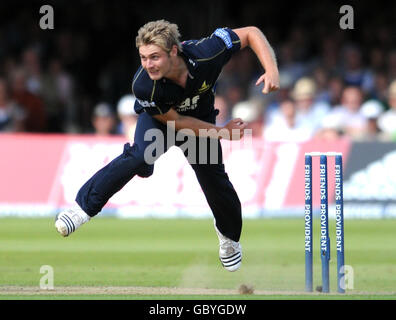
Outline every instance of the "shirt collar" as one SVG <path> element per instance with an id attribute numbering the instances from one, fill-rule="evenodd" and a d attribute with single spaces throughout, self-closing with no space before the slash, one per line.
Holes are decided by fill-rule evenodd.
<path id="1" fill-rule="evenodd" d="M 182 57 L 186 64 L 189 72 L 189 77 L 193 79 L 194 79 L 196 71 L 198 65 L 197 61 L 196 61 L 192 58 L 188 56 L 185 52 L 180 52 L 180 56 Z"/>

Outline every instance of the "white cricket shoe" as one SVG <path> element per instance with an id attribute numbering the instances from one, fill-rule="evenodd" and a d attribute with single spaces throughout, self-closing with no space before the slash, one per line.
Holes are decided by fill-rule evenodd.
<path id="1" fill-rule="evenodd" d="M 56 217 L 55 226 L 58 232 L 64 237 L 68 236 L 83 224 L 90 220 L 91 217 L 85 213 L 82 209 L 78 208 L 74 208 L 72 209 L 68 209 L 59 213 Z"/>
<path id="2" fill-rule="evenodd" d="M 221 233 L 217 228 L 215 222 L 214 225 L 219 241 L 220 246 L 219 249 L 219 257 L 222 264 L 225 269 L 231 272 L 238 270 L 241 266 L 242 260 L 242 247 L 240 243 L 232 240 L 221 234 Z"/>

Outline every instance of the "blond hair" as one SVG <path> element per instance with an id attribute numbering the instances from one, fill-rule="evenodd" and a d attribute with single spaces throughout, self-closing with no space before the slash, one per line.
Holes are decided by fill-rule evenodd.
<path id="1" fill-rule="evenodd" d="M 162 20 L 153 21 L 149 22 L 143 26 L 139 29 L 138 34 L 136 38 L 136 47 L 138 48 L 143 45 L 153 44 L 158 46 L 165 51 L 169 53 L 174 45 L 176 45 L 179 51 L 182 51 L 180 41 L 180 34 L 177 25 L 162 19 Z"/>

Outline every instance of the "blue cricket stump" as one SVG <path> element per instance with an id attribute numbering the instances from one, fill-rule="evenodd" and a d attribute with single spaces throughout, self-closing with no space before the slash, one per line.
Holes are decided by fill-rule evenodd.
<path id="1" fill-rule="evenodd" d="M 337 265 L 337 291 L 340 293 L 345 293 L 344 260 L 344 229 L 343 206 L 343 179 L 342 154 L 335 152 L 312 152 L 305 154 L 305 211 L 304 215 L 305 219 L 305 289 L 308 293 L 313 291 L 313 217 L 313 206 L 312 201 L 313 197 L 312 186 L 312 157 L 320 157 L 320 249 L 322 269 L 322 292 L 326 293 L 330 292 L 330 286 L 329 282 L 330 278 L 329 268 L 330 256 L 330 243 L 328 213 L 328 197 L 327 156 L 335 156 L 335 187 L 336 231 Z"/>
<path id="2" fill-rule="evenodd" d="M 312 226 L 313 221 L 312 216 L 312 156 L 306 154 L 305 159 L 305 289 L 308 293 L 313 291 L 313 257 Z"/>
<path id="3" fill-rule="evenodd" d="M 335 201 L 336 235 L 337 261 L 337 280 L 338 286 L 337 291 L 340 293 L 345 293 L 345 285 L 344 262 L 344 226 L 343 203 L 343 171 L 342 156 L 338 155 L 335 158 Z"/>
<path id="4" fill-rule="evenodd" d="M 328 229 L 328 192 L 327 169 L 327 155 L 321 155 L 320 158 L 320 247 L 322 267 L 322 292 L 328 293 L 330 289 L 329 282 L 329 272 L 330 250 L 330 241 Z"/>

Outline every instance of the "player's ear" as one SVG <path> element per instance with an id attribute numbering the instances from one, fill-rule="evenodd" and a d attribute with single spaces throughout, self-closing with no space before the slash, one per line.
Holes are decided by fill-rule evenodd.
<path id="1" fill-rule="evenodd" d="M 169 54 L 169 55 L 173 57 L 177 56 L 178 52 L 178 48 L 177 45 L 173 45 L 171 50 Z"/>

